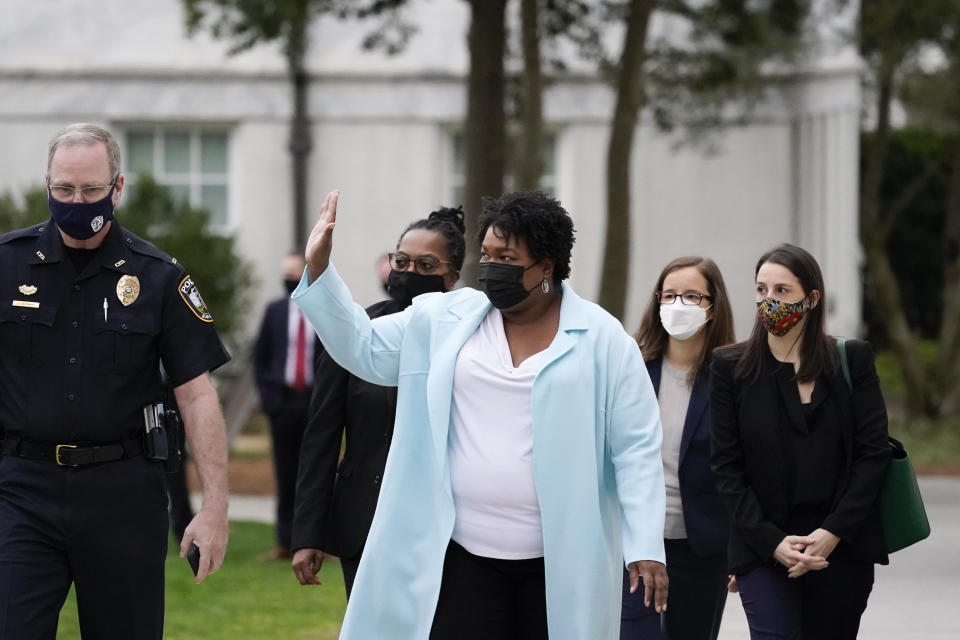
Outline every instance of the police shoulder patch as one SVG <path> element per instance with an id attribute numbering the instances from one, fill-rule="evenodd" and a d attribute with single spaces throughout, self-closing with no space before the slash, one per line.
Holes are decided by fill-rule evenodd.
<path id="1" fill-rule="evenodd" d="M 188 275 L 181 280 L 179 287 L 179 292 L 181 297 L 193 313 L 201 320 L 205 322 L 213 322 L 213 317 L 209 312 L 196 286 L 191 277 Z"/>

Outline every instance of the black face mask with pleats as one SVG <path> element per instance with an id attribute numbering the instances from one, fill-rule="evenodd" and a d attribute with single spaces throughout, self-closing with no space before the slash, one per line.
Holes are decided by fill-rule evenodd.
<path id="1" fill-rule="evenodd" d="M 410 271 L 401 271 L 391 270 L 387 282 L 387 291 L 393 300 L 405 307 L 410 305 L 414 297 L 425 293 L 446 291 L 446 289 L 442 275 L 425 275 Z"/>
<path id="2" fill-rule="evenodd" d="M 501 310 L 510 308 L 524 301 L 539 284 L 528 290 L 524 288 L 522 279 L 524 272 L 536 265 L 531 265 L 525 268 L 519 265 L 514 265 L 492 262 L 480 262 L 478 269 L 478 281 L 481 289 L 487 296 L 493 306 Z"/>

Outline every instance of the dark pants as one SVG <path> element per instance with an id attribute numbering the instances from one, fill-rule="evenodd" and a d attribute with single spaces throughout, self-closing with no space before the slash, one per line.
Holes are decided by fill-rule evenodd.
<path id="1" fill-rule="evenodd" d="M 184 456 L 175 472 L 166 474 L 167 487 L 170 498 L 170 504 L 169 508 L 171 530 L 178 542 L 182 540 L 185 529 L 190 523 L 194 516 L 191 505 L 186 475 L 186 457 Z"/>
<path id="2" fill-rule="evenodd" d="M 736 576 L 741 598 L 748 621 L 752 640 L 784 639 L 797 640 L 854 640 L 857 636 L 861 615 L 865 609 L 874 579 L 874 567 L 872 563 L 858 559 L 841 543 L 829 558 L 829 567 L 819 571 L 811 571 L 796 579 L 788 578 L 786 568 L 779 565 L 764 565 Z"/>
<path id="3" fill-rule="evenodd" d="M 544 568 L 543 558 L 524 560 L 502 560 L 482 557 L 471 554 L 452 540 L 446 553 L 438 603 L 429 640 L 547 640 L 547 628 Z"/>
<path id="4" fill-rule="evenodd" d="M 343 575 L 347 600 L 349 600 L 361 557 L 361 553 L 351 558 L 340 558 L 341 567 Z"/>
<path id="5" fill-rule="evenodd" d="M 277 544 L 289 548 L 291 543 L 293 514 L 299 455 L 303 434 L 306 427 L 310 390 L 298 393 L 290 392 L 291 400 L 287 410 L 269 415 L 271 431 L 273 458 L 277 489 L 276 538 Z"/>
<path id="6" fill-rule="evenodd" d="M 164 605 L 164 567 L 168 536 L 167 493 L 162 463 L 150 462 L 140 457 L 74 469 L 43 461 L 6 456 L 0 458 L 0 638 L 7 640 L 54 640 L 59 614 L 71 584 L 75 583 L 81 634 L 85 640 L 162 638 Z"/>
<path id="7" fill-rule="evenodd" d="M 623 603 L 620 636 L 621 640 L 716 640 L 719 630 L 727 595 L 726 585 L 728 581 L 725 555 L 702 557 L 694 553 L 687 540 L 669 540 L 664 540 L 669 582 L 667 609 L 662 616 L 655 611 L 652 598 L 650 607 L 643 606 L 644 590 L 642 582 L 634 594 L 629 594 L 629 574 L 624 569 Z"/>

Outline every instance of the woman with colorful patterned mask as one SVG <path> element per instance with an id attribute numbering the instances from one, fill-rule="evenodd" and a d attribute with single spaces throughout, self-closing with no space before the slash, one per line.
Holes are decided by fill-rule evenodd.
<path id="1" fill-rule="evenodd" d="M 853 382 L 848 385 L 843 376 L 837 339 L 825 333 L 825 289 L 821 269 L 812 255 L 800 247 L 783 243 L 762 256 L 755 267 L 755 295 L 758 317 L 747 341 L 715 351 L 711 369 L 711 467 L 731 521 L 728 561 L 739 590 L 753 638 L 814 638 L 855 639 L 874 581 L 874 563 L 887 563 L 882 531 L 873 507 L 882 483 L 889 456 L 886 413 L 869 343 L 849 339 L 844 346 Z"/>

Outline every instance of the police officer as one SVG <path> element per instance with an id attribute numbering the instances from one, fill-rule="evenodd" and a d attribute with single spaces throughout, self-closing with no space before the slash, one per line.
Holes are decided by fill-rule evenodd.
<path id="1" fill-rule="evenodd" d="M 59 612 L 71 583 L 75 584 L 83 638 L 162 638 L 164 571 L 167 542 L 167 495 L 164 478 L 162 442 L 147 431 L 163 394 L 160 360 L 172 382 L 203 489 L 203 505 L 184 533 L 181 555 L 195 542 L 201 552 L 197 583 L 221 566 L 227 540 L 226 445 L 224 423 L 208 373 L 229 359 L 195 284 L 177 261 L 121 227 L 112 214 L 124 187 L 119 148 L 110 132 L 82 122 L 62 129 L 50 141 L 46 179 L 51 221 L 0 236 L 0 594 L 0 636 L 7 640 L 55 638 Z"/>

